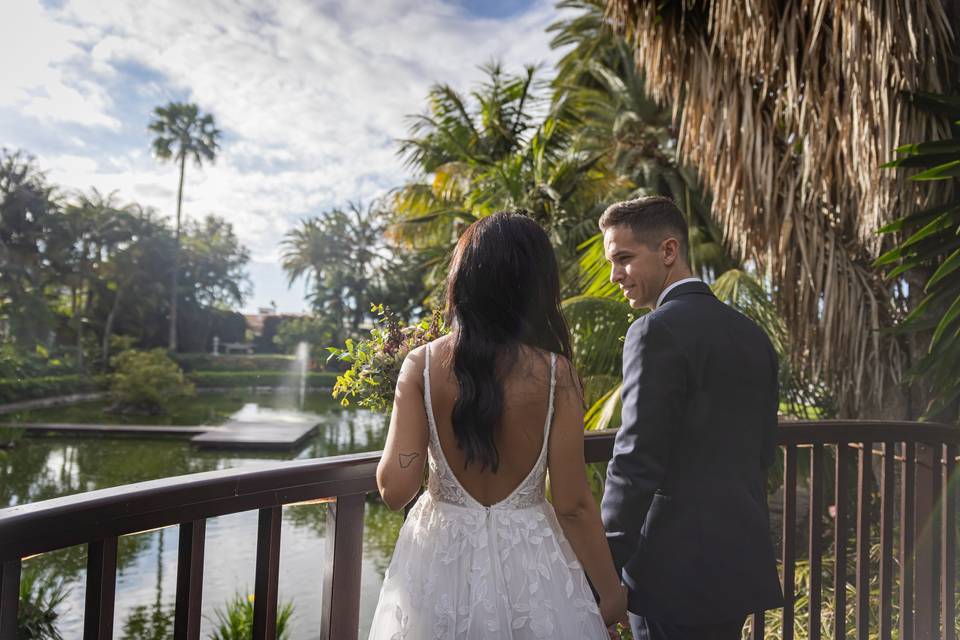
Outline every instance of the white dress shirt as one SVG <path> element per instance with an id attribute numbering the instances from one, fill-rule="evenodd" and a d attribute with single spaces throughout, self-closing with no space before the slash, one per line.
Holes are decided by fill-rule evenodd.
<path id="1" fill-rule="evenodd" d="M 664 289 L 659 296 L 657 300 L 656 307 L 659 307 L 664 299 L 671 290 L 680 285 L 685 284 L 691 282 L 702 282 L 701 278 L 693 277 L 689 277 L 677 281 L 671 284 Z"/>

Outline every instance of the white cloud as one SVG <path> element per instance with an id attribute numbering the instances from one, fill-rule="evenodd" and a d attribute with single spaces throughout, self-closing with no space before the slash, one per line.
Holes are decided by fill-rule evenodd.
<path id="1" fill-rule="evenodd" d="M 89 42 L 89 34 L 82 29 L 58 21 L 33 0 L 6 0 L 0 11 L 0 60 L 0 106 L 14 107 L 32 118 L 75 123 L 117 129 L 120 123 L 106 113 L 110 105 L 109 96 L 95 83 L 86 78 L 68 77 L 71 63 L 82 61 L 87 55 L 83 45 Z"/>
<path id="2" fill-rule="evenodd" d="M 217 163 L 199 170 L 188 166 L 184 208 L 190 218 L 212 212 L 229 218 L 258 261 L 276 261 L 279 240 L 299 218 L 354 200 L 368 201 L 406 179 L 393 141 L 406 133 L 408 115 L 422 111 L 429 85 L 444 81 L 465 92 L 482 76 L 478 66 L 497 57 L 516 71 L 522 64 L 554 61 L 544 28 L 558 16 L 550 0 L 538 0 L 527 10 L 504 20 L 474 18 L 449 3 L 433 0 L 372 0 L 365 2 L 290 0 L 270 5 L 254 0 L 154 0 L 138 3 L 121 0 L 67 0 L 59 10 L 45 10 L 30 0 L 5 0 L 0 10 L 0 25 L 9 25 L 13 16 L 30 34 L 9 45 L 3 35 L 18 30 L 0 26 L 0 72 L 11 46 L 24 47 L 35 59 L 29 72 L 19 70 L 12 89 L 0 89 L 0 107 L 14 105 L 25 115 L 115 129 L 123 122 L 125 149 L 99 150 L 96 135 L 81 136 L 82 143 L 45 155 L 43 148 L 29 149 L 51 168 L 51 179 L 72 187 L 121 191 L 121 195 L 169 213 L 174 207 L 176 172 L 174 166 L 158 164 L 148 156 L 149 136 L 144 130 L 151 106 L 172 99 L 189 99 L 214 114 L 225 135 Z M 255 306 L 270 296 L 258 281 Z M 130 111 L 129 104 L 141 105 L 153 101 L 144 111 Z M 78 162 L 77 153 L 89 154 L 93 164 Z"/>

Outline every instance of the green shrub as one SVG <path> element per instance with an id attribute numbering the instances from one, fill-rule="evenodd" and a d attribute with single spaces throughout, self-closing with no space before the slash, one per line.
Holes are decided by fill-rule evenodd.
<path id="1" fill-rule="evenodd" d="M 201 371 L 191 373 L 187 376 L 197 387 L 204 388 L 272 387 L 277 387 L 298 384 L 297 378 L 290 378 L 286 372 L 268 371 L 263 372 L 243 371 L 224 372 L 218 371 Z M 337 374 L 330 372 L 308 372 L 306 378 L 307 388 L 332 388 L 336 382 Z"/>
<path id="2" fill-rule="evenodd" d="M 65 600 L 69 593 L 62 579 L 46 571 L 34 570 L 25 566 L 20 580 L 19 597 L 19 606 L 16 637 L 20 640 L 63 640 L 56 627 L 56 622 L 59 616 L 58 607 Z"/>
<path id="3" fill-rule="evenodd" d="M 215 609 L 216 627 L 208 637 L 211 640 L 248 640 L 252 638 L 254 609 L 254 595 L 245 597 L 238 593 L 226 603 L 224 610 L 219 607 Z M 278 606 L 276 621 L 276 640 L 286 640 L 290 637 L 288 627 L 289 621 L 293 613 L 293 604 L 280 602 Z"/>
<path id="4" fill-rule="evenodd" d="M 62 375 L 64 376 L 47 376 L 0 379 L 0 403 L 8 403 L 64 395 L 97 391 L 106 385 L 107 379 L 101 376 Z"/>
<path id="5" fill-rule="evenodd" d="M 305 316 L 301 317 L 286 318 L 281 322 L 273 339 L 273 343 L 284 353 L 294 353 L 299 342 L 305 342 L 310 345 L 318 347 L 333 343 L 336 339 L 339 329 L 339 323 L 327 318 Z"/>
<path id="6" fill-rule="evenodd" d="M 403 360 L 411 350 L 444 335 L 447 331 L 439 311 L 434 311 L 430 317 L 408 326 L 404 325 L 398 318 L 382 305 L 375 305 L 371 308 L 378 316 L 375 327 L 371 330 L 369 339 L 359 341 L 347 340 L 344 348 L 331 347 L 327 349 L 331 354 L 328 360 L 336 359 L 350 364 L 350 368 L 337 378 L 333 391 L 334 397 L 340 397 L 342 406 L 349 406 L 349 398 L 358 398 L 359 406 L 383 413 L 389 412 L 392 406 L 396 383 Z"/>
<path id="7" fill-rule="evenodd" d="M 30 351 L 18 348 L 10 343 L 0 344 L 0 379 L 6 379 L 29 378 L 45 376 L 61 375 L 71 372 L 72 364 L 51 355 L 45 348 L 39 345 Z"/>
<path id="8" fill-rule="evenodd" d="M 118 355 L 112 361 L 115 371 L 112 378 L 111 393 L 115 404 L 109 410 L 116 413 L 157 415 L 165 413 L 169 403 L 179 398 L 194 395 L 194 385 L 187 380 L 177 364 L 168 357 L 163 349 L 155 349 L 150 351 L 129 350 Z"/>
<path id="9" fill-rule="evenodd" d="M 268 371 L 285 372 L 291 369 L 295 361 L 292 356 L 278 355 L 242 355 L 238 354 L 222 355 L 216 355 L 204 353 L 176 354 L 172 357 L 186 373 L 213 371 L 223 372 L 230 371 Z"/>

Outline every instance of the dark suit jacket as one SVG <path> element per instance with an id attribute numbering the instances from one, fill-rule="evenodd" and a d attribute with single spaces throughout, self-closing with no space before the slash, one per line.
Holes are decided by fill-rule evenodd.
<path id="1" fill-rule="evenodd" d="M 670 291 L 659 307 L 632 323 L 625 340 L 623 363 L 622 421 L 608 468 L 601 510 L 615 564 L 629 590 L 629 611 L 658 621 L 689 625 L 702 625 L 740 619 L 752 613 L 782 606 L 782 595 L 770 533 L 766 493 L 766 468 L 773 462 L 778 405 L 777 357 L 766 334 L 749 319 L 716 299 L 705 283 L 685 283 Z"/>

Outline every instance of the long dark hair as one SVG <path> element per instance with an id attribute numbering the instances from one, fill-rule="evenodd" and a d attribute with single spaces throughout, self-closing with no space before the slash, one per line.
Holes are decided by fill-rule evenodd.
<path id="1" fill-rule="evenodd" d="M 452 363 L 460 391 L 452 412 L 452 425 L 458 446 L 464 451 L 466 467 L 475 462 L 484 470 L 498 471 L 499 453 L 494 442 L 494 434 L 501 421 L 503 410 L 503 380 L 515 364 L 520 344 L 535 347 L 571 358 L 569 331 L 560 306 L 560 280 L 555 254 L 546 233 L 535 221 L 520 212 L 502 211 L 475 222 L 463 233 L 455 249 L 447 280 L 447 323 L 455 324 Z"/>

